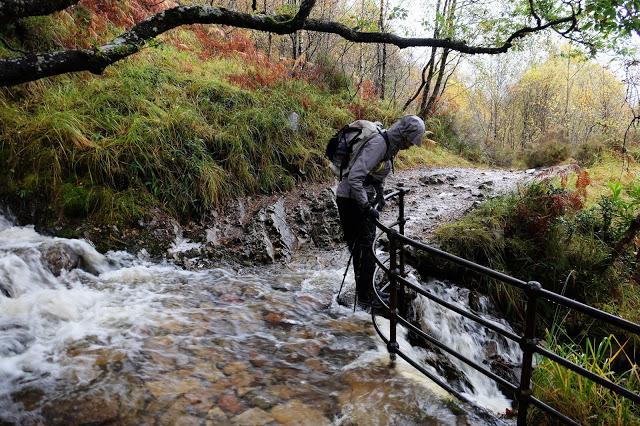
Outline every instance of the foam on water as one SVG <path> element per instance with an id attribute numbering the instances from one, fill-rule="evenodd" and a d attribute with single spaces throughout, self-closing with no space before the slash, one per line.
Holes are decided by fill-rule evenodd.
<path id="1" fill-rule="evenodd" d="M 497 353 L 507 361 L 514 364 L 520 364 L 521 351 L 516 343 L 500 337 L 494 332 L 481 325 L 445 308 L 425 297 L 419 296 L 414 302 L 414 307 L 420 314 L 422 329 L 433 336 L 448 347 L 482 365 L 487 356 L 487 347 L 490 341 L 496 346 Z M 495 382 L 453 356 L 448 356 L 452 363 L 462 371 L 471 384 L 473 388 L 466 387 L 463 393 L 479 405 L 499 413 L 504 413 L 506 408 L 511 408 L 511 403 L 498 388 Z M 450 303 L 469 311 L 469 290 L 436 280 L 432 280 L 424 285 L 431 293 Z M 506 321 L 498 319 L 490 314 L 490 308 L 488 299 L 480 295 L 479 302 L 480 315 L 485 319 L 509 331 L 513 331 Z"/>
<path id="2" fill-rule="evenodd" d="M 158 321 L 162 316 L 162 310 L 154 306 L 163 297 L 157 290 L 155 279 L 164 267 L 146 264 L 123 252 L 111 253 L 107 256 L 100 254 L 87 241 L 55 238 L 40 235 L 31 227 L 12 226 L 6 218 L 0 216 L 0 350 L 0 413 L 8 408 L 12 412 L 9 395 L 24 383 L 36 380 L 44 387 L 70 368 L 80 371 L 77 364 L 83 360 L 77 357 L 71 363 L 65 352 L 70 344 L 88 339 L 93 346 L 120 349 L 128 353 L 135 353 L 140 342 L 132 337 L 141 329 Z M 78 269 L 55 276 L 44 261 L 42 253 L 50 244 L 61 244 L 80 258 L 83 270 Z M 131 266 L 119 269 L 125 263 Z"/>

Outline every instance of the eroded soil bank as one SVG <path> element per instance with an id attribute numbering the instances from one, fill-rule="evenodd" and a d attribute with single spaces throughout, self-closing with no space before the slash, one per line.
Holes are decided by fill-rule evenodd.
<path id="1" fill-rule="evenodd" d="M 209 213 L 199 221 L 182 224 L 158 212 L 151 220 L 134 229 L 119 229 L 114 226 L 102 229 L 86 228 L 81 230 L 85 238 L 95 243 L 99 249 L 111 248 L 136 252 L 143 250 L 154 258 L 166 257 L 188 269 L 207 268 L 224 261 L 248 265 L 290 261 L 297 253 L 312 249 L 335 249 L 341 247 L 341 233 L 334 193 L 335 183 L 301 185 L 295 190 L 284 194 L 243 198 Z M 482 200 L 512 190 L 529 175 L 525 172 L 517 171 L 456 168 L 421 168 L 396 172 L 387 180 L 386 191 L 402 187 L 411 191 L 406 198 L 406 214 L 412 218 L 407 226 L 407 235 L 425 239 L 440 224 L 460 216 Z M 383 213 L 383 220 L 398 214 L 392 202 Z"/>

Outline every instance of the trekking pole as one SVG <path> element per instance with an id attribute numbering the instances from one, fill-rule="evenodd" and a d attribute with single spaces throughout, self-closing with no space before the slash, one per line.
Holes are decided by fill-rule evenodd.
<path id="1" fill-rule="evenodd" d="M 337 298 L 338 299 L 339 298 L 344 285 L 347 273 L 353 257 L 353 250 L 357 241 L 357 238 L 350 249 L 350 258 L 349 256 L 348 262 L 346 266 L 342 281 Z"/>

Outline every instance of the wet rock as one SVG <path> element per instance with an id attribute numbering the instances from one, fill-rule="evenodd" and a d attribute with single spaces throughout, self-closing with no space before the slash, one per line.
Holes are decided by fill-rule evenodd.
<path id="1" fill-rule="evenodd" d="M 284 313 L 278 312 L 266 312 L 263 316 L 264 321 L 268 323 L 273 326 L 289 326 L 301 324 L 298 321 L 286 317 Z"/>
<path id="2" fill-rule="evenodd" d="M 470 291 L 469 294 L 468 298 L 469 302 L 469 305 L 471 309 L 477 312 L 481 312 L 482 310 L 481 301 L 480 299 L 481 295 L 476 291 Z"/>
<path id="3" fill-rule="evenodd" d="M 342 238 L 342 232 L 339 219 L 338 209 L 335 199 L 335 195 L 332 189 L 328 188 L 315 195 L 312 193 L 305 197 L 306 211 L 304 207 L 298 210 L 301 219 L 307 216 L 304 226 L 307 230 L 309 238 L 315 247 L 322 248 L 332 247 L 335 243 L 340 243 Z"/>
<path id="4" fill-rule="evenodd" d="M 513 384 L 519 383 L 521 369 L 516 365 L 511 363 L 499 355 L 496 355 L 488 361 L 490 370 L 502 378 Z M 497 383 L 499 390 L 511 398 L 515 398 L 515 396 L 510 389 L 503 386 L 499 383 Z"/>
<path id="5" fill-rule="evenodd" d="M 286 426 L 292 425 L 301 426 L 306 425 L 311 426 L 330 425 L 331 423 L 328 418 L 325 417 L 323 413 L 305 404 L 298 400 L 293 400 L 283 404 L 279 405 L 271 409 L 271 414 L 276 421 Z"/>
<path id="6" fill-rule="evenodd" d="M 352 286 L 348 288 L 343 288 L 343 290 L 340 294 L 340 295 L 337 299 L 338 304 L 342 306 L 349 307 L 353 307 L 355 296 L 355 289 L 353 285 L 350 285 Z M 347 283 L 345 286 L 346 287 Z"/>
<path id="7" fill-rule="evenodd" d="M 261 355 L 255 353 L 251 355 L 250 362 L 254 367 L 263 367 L 271 364 L 271 361 L 265 357 Z"/>
<path id="8" fill-rule="evenodd" d="M 200 418 L 190 415 L 180 415 L 182 416 L 178 416 L 165 424 L 170 424 L 174 426 L 191 426 L 195 425 L 200 424 Z"/>
<path id="9" fill-rule="evenodd" d="M 271 285 L 271 289 L 280 291 L 287 292 L 294 290 L 294 286 L 290 284 L 286 283 L 272 283 Z"/>
<path id="10" fill-rule="evenodd" d="M 247 363 L 240 361 L 236 361 L 238 362 L 232 362 L 224 366 L 223 371 L 227 376 L 231 375 L 236 374 L 243 371 L 246 371 L 248 367 Z"/>
<path id="11" fill-rule="evenodd" d="M 218 406 L 225 412 L 234 414 L 238 414 L 244 410 L 244 408 L 241 402 L 235 395 L 231 393 L 227 393 L 220 397 L 218 401 Z"/>
<path id="12" fill-rule="evenodd" d="M 280 325 L 284 323 L 284 314 L 276 312 L 268 312 L 268 313 L 264 315 L 263 319 L 270 324 L 275 325 Z"/>
<path id="13" fill-rule="evenodd" d="M 22 404 L 25 410 L 30 411 L 34 410 L 38 405 L 42 399 L 45 395 L 45 391 L 41 389 L 28 386 L 23 388 L 18 391 L 11 394 L 11 397 L 14 402 Z M 1 418 L 0 423 L 1 425 Z"/>
<path id="14" fill-rule="evenodd" d="M 438 173 L 427 176 L 421 177 L 419 180 L 422 184 L 427 185 L 434 185 L 453 182 L 457 180 L 457 176 L 449 174 L 442 174 Z"/>
<path id="15" fill-rule="evenodd" d="M 497 356 L 498 354 L 498 345 L 496 341 L 495 340 L 491 340 L 486 343 L 485 352 L 485 354 L 487 358 L 493 358 Z"/>
<path id="16" fill-rule="evenodd" d="M 248 391 L 247 387 L 251 385 L 254 381 L 254 376 L 247 372 L 243 372 L 236 374 L 231 377 L 231 382 L 236 390 L 237 389 L 240 396 L 243 394 L 239 389 L 245 389 Z"/>
<path id="17" fill-rule="evenodd" d="M 41 250 L 43 261 L 48 268 L 55 276 L 59 276 L 64 271 L 69 271 L 80 266 L 81 258 L 73 249 L 73 248 L 61 241 L 57 241 L 42 247 Z"/>
<path id="18" fill-rule="evenodd" d="M 305 366 L 310 369 L 323 373 L 327 372 L 329 370 L 329 366 L 324 362 L 319 359 L 315 358 L 313 359 L 307 359 L 304 363 Z"/>
<path id="19" fill-rule="evenodd" d="M 224 424 L 228 422 L 228 418 L 226 414 L 218 407 L 213 407 L 208 411 L 206 419 L 206 426 L 213 425 Z"/>
<path id="20" fill-rule="evenodd" d="M 69 399 L 53 401 L 43 408 L 43 416 L 47 419 L 47 423 L 53 425 L 76 425 L 93 424 L 97 425 L 108 424 L 114 424 L 118 422 L 120 418 L 120 412 L 119 401 L 115 398 L 104 395 L 88 395 L 77 399 Z"/>
<path id="21" fill-rule="evenodd" d="M 275 203 L 260 209 L 247 228 L 247 235 L 244 255 L 248 258 L 252 258 L 261 262 L 272 263 L 280 259 L 289 260 L 297 248 L 298 244 L 297 238 L 291 229 L 287 221 L 287 217 L 284 206 L 284 201 L 281 199 Z"/>
<path id="22" fill-rule="evenodd" d="M 287 219 L 283 200 L 279 200 L 278 202 L 268 208 L 270 222 L 272 229 L 277 236 L 277 243 L 278 255 L 289 260 L 297 247 L 297 238 L 287 223 Z"/>
<path id="23" fill-rule="evenodd" d="M 205 389 L 200 389 L 194 392 L 185 394 L 184 399 L 188 405 L 188 410 L 196 412 L 200 415 L 203 415 L 207 413 L 210 406 L 211 406 L 211 402 L 209 401 L 212 397 L 211 393 Z"/>
<path id="24" fill-rule="evenodd" d="M 272 415 L 259 408 L 252 408 L 232 418 L 231 421 L 234 424 L 245 426 L 259 426 L 267 424 L 272 422 L 276 419 Z"/>
<path id="25" fill-rule="evenodd" d="M 279 384 L 268 387 L 267 392 L 282 400 L 288 400 L 298 394 L 298 392 L 290 386 Z M 291 375 L 287 372 L 284 376 Z"/>
<path id="26" fill-rule="evenodd" d="M 254 406 L 264 410 L 268 410 L 269 409 L 278 403 L 278 399 L 274 396 L 267 392 L 263 389 L 257 389 L 249 391 L 246 395 L 245 393 L 244 399 L 252 406 Z"/>
<path id="27" fill-rule="evenodd" d="M 201 385 L 198 379 L 192 378 L 186 378 L 182 381 L 175 382 L 170 380 L 164 380 L 147 382 L 146 386 L 150 393 L 156 398 L 164 398 L 164 397 L 177 395 L 194 391 L 202 386 Z"/>
<path id="28" fill-rule="evenodd" d="M 486 190 L 491 190 L 493 189 L 492 184 L 493 186 L 493 182 L 492 181 L 488 181 L 492 183 L 489 184 L 485 183 L 480 184 L 478 187 L 479 190 L 488 191 Z"/>

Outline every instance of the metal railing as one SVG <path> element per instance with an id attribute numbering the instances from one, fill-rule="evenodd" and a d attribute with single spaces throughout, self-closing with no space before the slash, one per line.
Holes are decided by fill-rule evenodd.
<path id="1" fill-rule="evenodd" d="M 538 345 L 536 335 L 537 302 L 541 298 L 563 307 L 578 311 L 590 317 L 607 323 L 640 336 L 640 325 L 547 290 L 535 281 L 526 282 L 475 263 L 409 238 L 404 235 L 405 219 L 404 198 L 407 190 L 401 189 L 386 195 L 385 199 L 398 198 L 398 220 L 387 226 L 376 220 L 376 226 L 388 237 L 389 267 L 375 255 L 376 262 L 381 270 L 385 272 L 389 280 L 389 305 L 385 304 L 374 284 L 374 292 L 387 313 L 390 322 L 389 339 L 385 337 L 375 321 L 376 313 L 372 310 L 373 324 L 378 334 L 386 344 L 392 361 L 399 356 L 434 382 L 460 400 L 473 403 L 450 385 L 424 368 L 417 362 L 402 352 L 397 341 L 397 324 L 402 325 L 427 341 L 473 368 L 516 394 L 518 403 L 517 425 L 526 425 L 528 408 L 532 404 L 568 424 L 577 425 L 576 421 L 533 396 L 531 386 L 534 354 L 539 354 L 582 376 L 591 380 L 635 403 L 640 403 L 640 395 L 584 368 Z M 410 246 L 417 250 L 426 252 L 466 268 L 523 290 L 527 300 L 523 335 L 516 334 L 482 318 L 475 314 L 445 301 L 406 279 L 405 270 L 405 246 Z M 411 323 L 399 314 L 399 308 L 404 302 L 406 287 L 440 305 L 484 326 L 501 335 L 519 344 L 522 352 L 520 384 L 511 383 L 488 369 L 450 348 Z M 397 225 L 398 230 L 393 229 Z"/>

